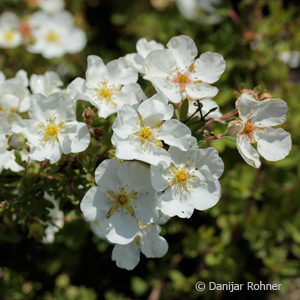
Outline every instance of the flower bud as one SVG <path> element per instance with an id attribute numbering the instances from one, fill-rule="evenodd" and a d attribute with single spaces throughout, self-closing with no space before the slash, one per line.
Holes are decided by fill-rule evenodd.
<path id="1" fill-rule="evenodd" d="M 89 107 L 85 109 L 84 112 L 84 118 L 87 120 L 91 120 L 95 114 L 95 111 Z"/>
<path id="2" fill-rule="evenodd" d="M 269 99 L 273 98 L 271 94 L 266 92 L 264 92 L 260 95 L 259 100 L 263 101 L 261 100 Z"/>

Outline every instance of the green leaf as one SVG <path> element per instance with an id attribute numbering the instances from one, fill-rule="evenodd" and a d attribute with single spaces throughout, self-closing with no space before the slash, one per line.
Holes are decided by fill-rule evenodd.
<path id="1" fill-rule="evenodd" d="M 179 112 L 180 120 L 182 121 L 186 119 L 187 117 L 189 107 L 189 103 L 188 99 L 185 99 L 182 103 L 180 107 L 180 114 Z"/>

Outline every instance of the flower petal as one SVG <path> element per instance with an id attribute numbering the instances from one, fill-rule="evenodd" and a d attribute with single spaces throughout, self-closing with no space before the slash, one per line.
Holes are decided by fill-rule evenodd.
<path id="1" fill-rule="evenodd" d="M 115 143 L 116 147 L 116 157 L 122 159 L 131 160 L 135 159 L 139 160 L 155 165 L 159 164 L 162 161 L 166 163 L 170 163 L 171 159 L 169 153 L 163 148 L 152 145 L 153 144 L 141 145 L 140 143 L 130 139 L 126 140 L 121 140 L 115 135 L 114 140 L 118 141 Z"/>
<path id="2" fill-rule="evenodd" d="M 82 152 L 82 151 L 86 150 L 89 145 L 90 141 L 90 135 L 89 130 L 86 124 L 82 122 L 72 121 L 71 122 L 67 122 L 64 124 L 64 128 L 62 132 L 59 136 L 59 140 L 62 148 L 62 152 L 65 154 Z"/>
<path id="3" fill-rule="evenodd" d="M 194 203 L 194 208 L 198 210 L 205 210 L 210 208 L 214 206 L 219 200 L 221 196 L 221 188 L 219 183 L 218 180 L 211 180 L 207 179 L 205 182 L 201 182 L 192 188 L 189 196 Z"/>
<path id="4" fill-rule="evenodd" d="M 138 220 L 144 224 L 147 224 L 152 222 L 156 222 L 158 219 L 157 203 L 155 198 L 154 191 L 152 193 L 148 191 L 143 193 L 138 193 L 137 199 L 133 204 L 135 213 Z M 149 182 L 150 184 L 150 179 Z"/>
<path id="5" fill-rule="evenodd" d="M 177 36 L 172 38 L 168 43 L 167 46 L 170 50 L 174 59 L 175 59 L 177 67 L 178 67 L 181 72 L 183 72 L 187 71 L 190 66 L 194 63 L 195 57 L 196 57 L 198 53 L 197 48 L 194 41 L 189 37 L 184 35 L 180 35 L 182 36 Z"/>
<path id="6" fill-rule="evenodd" d="M 118 162 L 118 169 L 114 172 L 116 172 L 117 182 L 122 186 L 128 186 L 135 191 L 143 193 L 153 189 L 150 182 L 150 171 L 148 167 L 141 163 L 136 161 L 130 162 L 124 162 Z M 148 200 L 151 202 L 151 196 L 149 192 Z"/>
<path id="7" fill-rule="evenodd" d="M 87 221 L 94 221 L 98 219 L 105 218 L 108 211 L 110 207 L 110 203 L 107 198 L 107 196 L 103 189 L 99 187 L 95 186 L 91 188 L 90 188 L 83 198 L 80 204 L 80 208 L 84 216 Z"/>
<path id="8" fill-rule="evenodd" d="M 290 134 L 281 128 L 273 129 L 275 128 L 266 128 L 255 132 L 254 135 L 257 142 L 257 149 L 260 154 L 266 159 L 270 161 L 277 161 L 282 159 L 286 157 L 289 153 L 291 149 L 292 143 Z"/>
<path id="9" fill-rule="evenodd" d="M 74 120 L 75 118 L 75 107 L 74 103 L 67 94 L 61 93 L 56 93 L 47 97 L 41 94 L 34 94 L 31 99 L 32 103 L 29 112 L 30 117 L 35 120 L 40 121 L 44 121 L 50 118 L 56 117 L 57 121 Z"/>
<path id="10" fill-rule="evenodd" d="M 40 123 L 34 120 L 27 119 L 23 119 L 16 123 L 12 124 L 12 131 L 15 133 L 21 133 L 25 136 L 28 141 L 30 146 L 35 145 L 36 145 L 40 142 L 41 138 L 40 134 L 39 136 L 39 131 L 38 127 Z"/>
<path id="11" fill-rule="evenodd" d="M 85 46 L 87 41 L 85 32 L 81 29 L 72 27 L 74 28 L 70 29 L 69 33 L 64 41 L 64 45 L 65 49 L 68 53 L 76 53 L 82 50 Z"/>
<path id="12" fill-rule="evenodd" d="M 107 64 L 108 80 L 112 82 L 118 84 L 128 84 L 137 82 L 138 78 L 138 74 L 137 71 L 130 67 L 126 64 L 126 60 L 122 57 L 121 58 L 111 61 Z"/>
<path id="13" fill-rule="evenodd" d="M 170 180 L 168 179 L 170 175 L 169 174 L 169 168 L 165 168 L 167 167 L 162 164 L 156 165 L 158 166 L 151 165 L 150 169 L 151 181 L 152 185 L 157 192 L 159 192 L 163 191 L 169 186 Z"/>
<path id="14" fill-rule="evenodd" d="M 128 270 L 132 270 L 136 267 L 140 260 L 140 248 L 134 241 L 126 245 L 120 245 L 116 244 L 113 249 L 112 254 L 112 261 L 116 261 L 116 265 L 120 268 L 126 269 Z"/>
<path id="15" fill-rule="evenodd" d="M 151 258 L 161 257 L 165 255 L 167 253 L 168 249 L 168 244 L 166 240 L 163 237 L 159 236 L 160 231 L 160 227 L 158 225 L 154 224 L 149 224 L 151 225 L 147 226 L 145 230 L 143 230 L 143 233 L 140 240 L 140 247 L 142 252 L 146 257 Z"/>
<path id="16" fill-rule="evenodd" d="M 116 100 L 118 108 L 119 109 L 120 109 L 125 105 L 129 105 L 134 106 L 140 103 L 141 101 L 146 99 L 146 97 L 144 93 L 139 84 L 135 83 L 131 83 L 122 87 L 121 91 Z"/>
<path id="17" fill-rule="evenodd" d="M 85 100 L 90 101 L 90 97 L 86 94 L 84 89 L 85 83 L 86 82 L 83 78 L 77 77 L 69 84 L 66 91 L 72 100 Z"/>
<path id="18" fill-rule="evenodd" d="M 145 101 L 139 106 L 138 111 L 146 125 L 152 127 L 157 125 L 163 120 L 165 120 L 170 119 L 173 115 L 174 109 L 172 104 L 164 103 L 163 102 L 152 97 L 152 98 Z"/>
<path id="19" fill-rule="evenodd" d="M 108 240 L 112 243 L 123 244 L 127 244 L 131 242 L 135 237 L 138 232 L 138 225 L 136 219 L 130 215 L 121 210 L 121 212 L 115 212 L 112 216 L 108 218 L 109 226 L 106 230 L 106 234 L 105 235 Z"/>
<path id="20" fill-rule="evenodd" d="M 194 84 L 190 84 L 186 86 L 186 92 L 189 97 L 193 99 L 199 99 L 212 98 L 216 96 L 218 92 L 218 89 L 206 83 L 198 83 Z"/>
<path id="21" fill-rule="evenodd" d="M 176 71 L 176 64 L 174 59 L 170 50 L 165 49 L 163 50 L 155 50 L 151 52 L 150 53 L 145 59 L 145 72 L 146 76 L 149 76 L 153 78 L 157 77 L 166 78 L 171 74 Z"/>
<path id="22" fill-rule="evenodd" d="M 242 93 L 242 94 L 237 100 L 235 104 L 237 109 L 239 113 L 239 117 L 240 117 L 242 121 L 246 122 L 251 119 L 256 115 L 260 108 L 260 102 L 256 100 L 252 94 L 248 93 Z"/>
<path id="23" fill-rule="evenodd" d="M 86 77 L 87 85 L 91 87 L 95 87 L 100 81 L 105 81 L 107 75 L 106 68 L 106 67 L 103 61 L 100 57 L 93 55 L 89 55 L 87 58 L 87 66 Z"/>
<path id="24" fill-rule="evenodd" d="M 43 142 L 39 144 L 35 145 L 32 146 L 30 150 L 29 157 L 34 160 L 41 161 L 46 160 L 44 159 L 49 159 L 51 164 L 53 164 L 57 162 L 61 157 L 62 152 L 60 146 L 58 142 L 53 140 L 49 140 L 48 142 Z"/>
<path id="25" fill-rule="evenodd" d="M 114 190 L 116 186 L 118 186 L 122 185 L 117 176 L 117 170 L 120 166 L 120 162 L 111 159 L 107 159 L 103 161 L 102 161 L 95 171 L 95 179 L 98 185 L 101 187 L 105 188 L 105 190 Z"/>
<path id="26" fill-rule="evenodd" d="M 192 75 L 193 79 L 196 80 L 200 80 L 207 83 L 213 83 L 217 81 L 225 70 L 226 66 L 226 63 L 222 55 L 212 52 L 206 52 L 202 54 L 201 54 L 199 58 L 195 61 L 195 71 Z"/>
<path id="27" fill-rule="evenodd" d="M 190 147 L 191 141 L 191 132 L 189 128 L 185 125 L 179 121 L 175 119 L 171 119 L 164 122 L 162 126 L 160 127 L 159 132 L 159 138 L 169 145 L 177 147 L 182 150 L 185 151 Z"/>
<path id="28" fill-rule="evenodd" d="M 156 77 L 158 78 L 149 77 L 149 79 L 152 83 L 156 90 L 164 95 L 168 98 L 170 102 L 177 103 L 181 101 L 183 97 L 183 95 L 181 94 L 179 86 L 176 85 L 172 83 L 167 79 L 166 78 L 162 78 Z"/>
<path id="29" fill-rule="evenodd" d="M 212 177 L 216 179 L 217 179 L 223 174 L 224 168 L 224 164 L 216 149 L 212 148 L 213 147 L 209 147 L 204 149 L 199 149 L 195 152 L 197 153 L 196 159 L 195 166 L 201 173 L 201 169 L 209 170 Z"/>
<path id="30" fill-rule="evenodd" d="M 158 201 L 160 210 L 166 215 L 172 217 L 176 215 L 179 217 L 184 218 L 189 218 L 193 214 L 194 208 L 194 204 L 192 199 L 190 198 L 188 193 L 182 192 L 180 188 L 176 188 L 176 186 L 172 186 L 159 196 Z"/>
<path id="31" fill-rule="evenodd" d="M 113 124 L 112 127 L 113 130 L 116 135 L 121 138 L 126 138 L 132 134 L 133 130 L 138 129 L 139 127 L 140 120 L 137 113 L 136 109 L 131 106 L 125 105 L 119 112 L 116 119 Z"/>
<path id="32" fill-rule="evenodd" d="M 288 109 L 286 102 L 280 99 L 267 99 L 260 101 L 260 107 L 259 109 L 254 116 L 253 115 L 252 121 L 255 126 L 261 127 L 265 127 L 276 126 L 281 124 L 285 122 Z"/>
<path id="33" fill-rule="evenodd" d="M 144 60 L 148 54 L 152 51 L 155 50 L 160 50 L 164 48 L 164 47 L 162 44 L 158 43 L 155 41 L 154 40 L 148 41 L 144 38 L 142 38 L 138 40 L 136 46 L 137 52 Z"/>
<path id="34" fill-rule="evenodd" d="M 245 135 L 241 135 L 237 137 L 237 148 L 239 152 L 242 157 L 246 162 L 248 164 L 253 167 L 258 168 L 259 168 L 261 164 L 259 158 L 259 156 L 257 152 L 254 147 L 253 147 L 249 141 L 247 136 Z"/>

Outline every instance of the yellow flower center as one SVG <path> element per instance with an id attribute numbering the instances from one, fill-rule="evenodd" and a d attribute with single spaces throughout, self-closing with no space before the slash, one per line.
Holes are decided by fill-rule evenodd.
<path id="1" fill-rule="evenodd" d="M 45 135 L 49 137 L 50 138 L 54 138 L 58 135 L 59 131 L 58 127 L 55 125 L 48 125 L 45 130 Z"/>
<path id="2" fill-rule="evenodd" d="M 181 169 L 177 171 L 174 176 L 175 177 L 175 181 L 179 184 L 182 184 L 187 182 L 189 178 L 189 176 L 188 172 L 184 169 Z"/>
<path id="3" fill-rule="evenodd" d="M 148 140 L 153 136 L 152 130 L 148 127 L 144 127 L 140 129 L 140 135 L 143 139 Z"/>
<path id="4" fill-rule="evenodd" d="M 189 81 L 189 79 L 186 75 L 182 74 L 177 77 L 177 82 L 180 84 L 187 84 Z"/>
<path id="5" fill-rule="evenodd" d="M 10 111 L 12 113 L 17 113 L 17 109 L 15 108 L 11 108 Z"/>
<path id="6" fill-rule="evenodd" d="M 112 92 L 111 91 L 109 88 L 103 88 L 99 90 L 99 98 L 102 98 L 106 100 L 110 100 L 112 96 Z"/>
<path id="7" fill-rule="evenodd" d="M 175 79 L 172 80 L 172 82 L 178 85 L 179 85 L 180 89 L 182 92 L 185 91 L 186 85 L 191 83 L 192 82 L 189 76 L 190 76 L 190 74 L 189 72 L 183 73 L 181 73 L 177 71 L 177 73 Z"/>
<path id="8" fill-rule="evenodd" d="M 14 32 L 13 31 L 9 31 L 5 33 L 4 36 L 4 40 L 7 42 L 12 42 L 14 36 Z"/>
<path id="9" fill-rule="evenodd" d="M 252 134 L 252 132 L 253 132 L 255 128 L 253 124 L 249 122 L 247 122 L 244 127 L 244 130 L 245 134 Z"/>
<path id="10" fill-rule="evenodd" d="M 54 43 L 58 42 L 59 38 L 58 34 L 53 31 L 50 31 L 46 36 L 47 41 L 50 43 Z"/>
<path id="11" fill-rule="evenodd" d="M 46 126 L 42 121 L 39 126 L 39 127 L 42 131 L 43 142 L 44 141 L 54 140 L 58 141 L 58 135 L 60 131 L 64 128 L 63 124 L 65 123 L 62 121 L 60 123 L 56 123 L 56 117 L 53 118 L 51 118 L 46 121 L 47 122 Z"/>
<path id="12" fill-rule="evenodd" d="M 116 106 L 116 104 L 114 101 L 114 97 L 117 96 L 120 91 L 120 89 L 116 88 L 115 85 L 112 84 L 108 85 L 108 82 L 104 81 L 97 84 L 97 88 L 95 88 L 93 89 L 95 94 L 96 99 L 101 101 L 105 101 L 110 104 Z"/>
<path id="13" fill-rule="evenodd" d="M 107 215 L 108 218 L 114 214 L 116 212 L 120 212 L 122 207 L 123 208 L 125 209 L 125 214 L 129 214 L 134 217 L 135 213 L 132 205 L 131 204 L 131 200 L 135 200 L 137 199 L 137 195 L 138 193 L 134 191 L 131 191 L 131 193 L 126 192 L 124 188 L 125 187 L 119 187 L 119 191 L 120 192 L 116 193 L 113 191 L 107 191 L 108 196 L 109 196 L 114 203 L 113 203 L 108 212 Z"/>
<path id="14" fill-rule="evenodd" d="M 129 201 L 129 200 L 126 194 L 124 195 L 121 194 L 120 196 L 119 194 L 116 200 L 122 205 Z"/>
<path id="15" fill-rule="evenodd" d="M 174 166 L 176 165 L 171 164 L 170 169 L 169 176 L 171 176 L 167 179 L 170 180 L 170 187 L 174 185 L 176 186 L 175 189 L 178 190 L 178 188 L 185 192 L 194 187 L 191 184 L 192 182 L 197 184 L 197 176 L 195 176 L 195 170 L 191 169 L 189 169 L 189 165 L 188 162 L 184 164 L 186 165 L 181 167 Z"/>
<path id="16" fill-rule="evenodd" d="M 16 113 L 19 111 L 15 108 L 9 108 L 11 109 L 7 110 L 8 111 L 12 113 Z M 6 110 L 3 106 L 0 105 L 0 111 L 1 111 L 5 112 Z"/>
<path id="17" fill-rule="evenodd" d="M 138 140 L 142 146 L 143 145 L 146 148 L 149 143 L 154 145 L 158 147 L 162 147 L 163 145 L 162 141 L 159 138 L 159 129 L 161 125 L 162 127 L 163 121 L 157 122 L 155 120 L 151 121 L 153 122 L 153 126 L 146 126 L 145 122 L 142 118 L 142 117 L 139 112 L 138 114 L 138 118 L 139 116 L 140 122 L 135 123 L 141 127 L 137 130 L 134 129 L 134 135 L 137 136 Z"/>

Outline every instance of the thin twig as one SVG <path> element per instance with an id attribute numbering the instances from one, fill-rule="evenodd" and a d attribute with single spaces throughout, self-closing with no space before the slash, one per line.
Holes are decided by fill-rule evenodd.
<path id="1" fill-rule="evenodd" d="M 219 135 L 211 137 L 205 138 L 204 141 L 208 141 L 213 140 L 220 139 L 224 137 L 228 136 L 228 134 L 222 134 L 220 135 Z"/>

